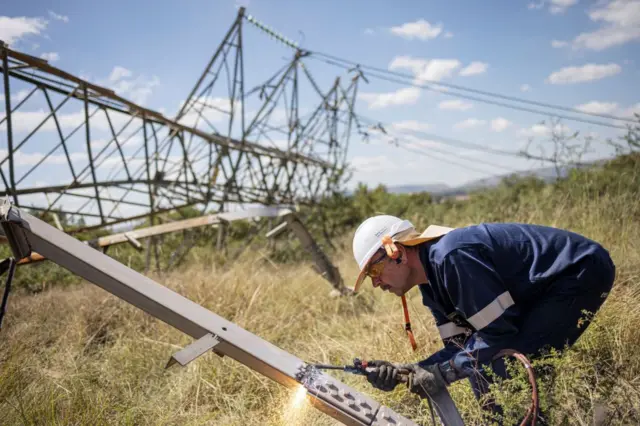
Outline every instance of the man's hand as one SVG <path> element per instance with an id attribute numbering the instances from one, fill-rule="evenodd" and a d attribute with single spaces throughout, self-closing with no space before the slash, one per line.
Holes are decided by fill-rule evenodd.
<path id="1" fill-rule="evenodd" d="M 367 375 L 367 379 L 372 386 L 383 391 L 392 391 L 400 382 L 401 370 L 406 370 L 407 365 L 393 364 L 387 361 L 375 360 L 377 361 L 370 361 L 366 370 L 370 370 Z"/>
<path id="2" fill-rule="evenodd" d="M 446 387 L 446 383 L 437 364 L 423 367 L 421 367 L 417 364 L 411 364 L 405 367 L 411 372 L 411 378 L 408 384 L 409 390 L 424 399 L 430 394 L 433 394 Z"/>

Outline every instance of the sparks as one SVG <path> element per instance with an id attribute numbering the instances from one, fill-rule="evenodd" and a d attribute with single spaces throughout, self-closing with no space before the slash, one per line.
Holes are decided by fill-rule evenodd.
<path id="1" fill-rule="evenodd" d="M 299 386 L 297 390 L 293 396 L 291 404 L 292 408 L 297 408 L 301 407 L 301 406 L 305 400 L 306 395 L 307 391 L 303 386 Z"/>
<path id="2" fill-rule="evenodd" d="M 303 386 L 299 386 L 292 395 L 288 405 L 286 407 L 284 414 L 284 419 L 286 423 L 291 424 L 302 424 L 302 420 L 306 413 L 307 404 L 305 405 L 307 390 Z"/>

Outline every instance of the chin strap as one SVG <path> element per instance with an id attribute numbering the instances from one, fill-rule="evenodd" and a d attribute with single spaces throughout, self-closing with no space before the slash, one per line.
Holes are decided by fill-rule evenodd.
<path id="1" fill-rule="evenodd" d="M 400 252 L 397 247 L 390 235 L 385 235 L 382 239 L 382 245 L 384 248 L 388 257 L 394 260 L 398 263 L 400 263 Z M 414 351 L 417 349 L 417 344 L 411 328 L 411 324 L 408 309 L 405 295 L 401 296 L 403 307 L 404 316 L 405 324 L 405 328 L 412 347 Z"/>
<path id="2" fill-rule="evenodd" d="M 417 347 L 417 344 L 412 331 L 411 326 L 407 304 L 405 295 L 402 295 L 401 298 L 403 306 L 404 317 L 405 323 L 405 328 L 413 350 L 416 351 Z"/>

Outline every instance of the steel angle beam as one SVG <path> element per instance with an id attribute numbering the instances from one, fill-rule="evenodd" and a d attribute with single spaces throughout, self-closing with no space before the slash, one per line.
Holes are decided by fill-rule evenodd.
<path id="1" fill-rule="evenodd" d="M 258 207 L 234 212 L 229 212 L 203 216 L 148 227 L 102 237 L 88 243 L 95 247 L 102 247 L 129 242 L 131 237 L 136 240 L 178 231 L 216 224 L 222 221 L 228 222 L 256 217 L 276 217 L 290 213 L 290 209 L 279 207 Z"/>
<path id="2" fill-rule="evenodd" d="M 13 206 L 6 199 L 0 207 L 0 221 L 3 233 L 8 239 L 17 258 L 30 255 L 30 251 L 36 251 L 52 261 L 155 317 L 196 339 L 212 334 L 220 341 L 215 346 L 216 352 L 230 357 L 259 373 L 287 387 L 298 388 L 302 385 L 307 389 L 309 399 L 315 407 L 347 425 L 371 425 L 379 410 L 384 408 L 377 402 L 323 373 L 300 374 L 305 371 L 309 372 L 309 367 L 304 361 L 246 330 L 94 249 L 88 249 L 87 245 Z M 409 420 L 398 415 L 398 421 L 405 425 L 416 425 Z M 373 417 L 361 406 L 357 406 L 357 401 L 366 402 Z"/>
<path id="3" fill-rule="evenodd" d="M 102 237 L 86 242 L 86 243 L 95 248 L 104 248 L 123 243 L 128 243 L 138 250 L 144 250 L 139 240 L 150 237 L 210 225 L 214 225 L 221 222 L 228 222 L 259 217 L 277 217 L 289 214 L 292 211 L 285 207 L 266 206 L 268 207 L 257 207 L 239 211 L 222 213 L 187 219 L 177 221 L 134 230 Z M 38 262 L 47 259 L 39 253 L 33 251 L 30 256 L 26 256 L 18 262 L 19 265 Z M 5 243 L 7 239 L 3 239 L 0 243 Z"/>
<path id="4" fill-rule="evenodd" d="M 272 238 L 277 236 L 283 232 L 288 225 L 287 221 L 283 222 L 279 225 L 267 232 L 265 235 L 266 238 Z"/>
<path id="5" fill-rule="evenodd" d="M 169 368 L 176 363 L 180 364 L 181 366 L 185 366 L 189 363 L 210 350 L 214 349 L 220 342 L 218 338 L 212 334 L 206 334 L 206 335 L 197 340 L 178 352 L 172 355 L 165 368 Z"/>

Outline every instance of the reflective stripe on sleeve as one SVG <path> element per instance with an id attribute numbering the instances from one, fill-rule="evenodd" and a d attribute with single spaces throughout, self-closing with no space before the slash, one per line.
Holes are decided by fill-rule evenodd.
<path id="1" fill-rule="evenodd" d="M 437 327 L 442 339 L 446 339 L 460 334 L 464 334 L 467 330 L 464 328 L 459 326 L 452 322 L 449 322 Z"/>
<path id="2" fill-rule="evenodd" d="M 494 300 L 481 310 L 469 318 L 468 321 L 475 329 L 479 331 L 501 316 L 510 306 L 514 305 L 514 302 L 509 292 L 507 291 L 500 295 Z"/>

